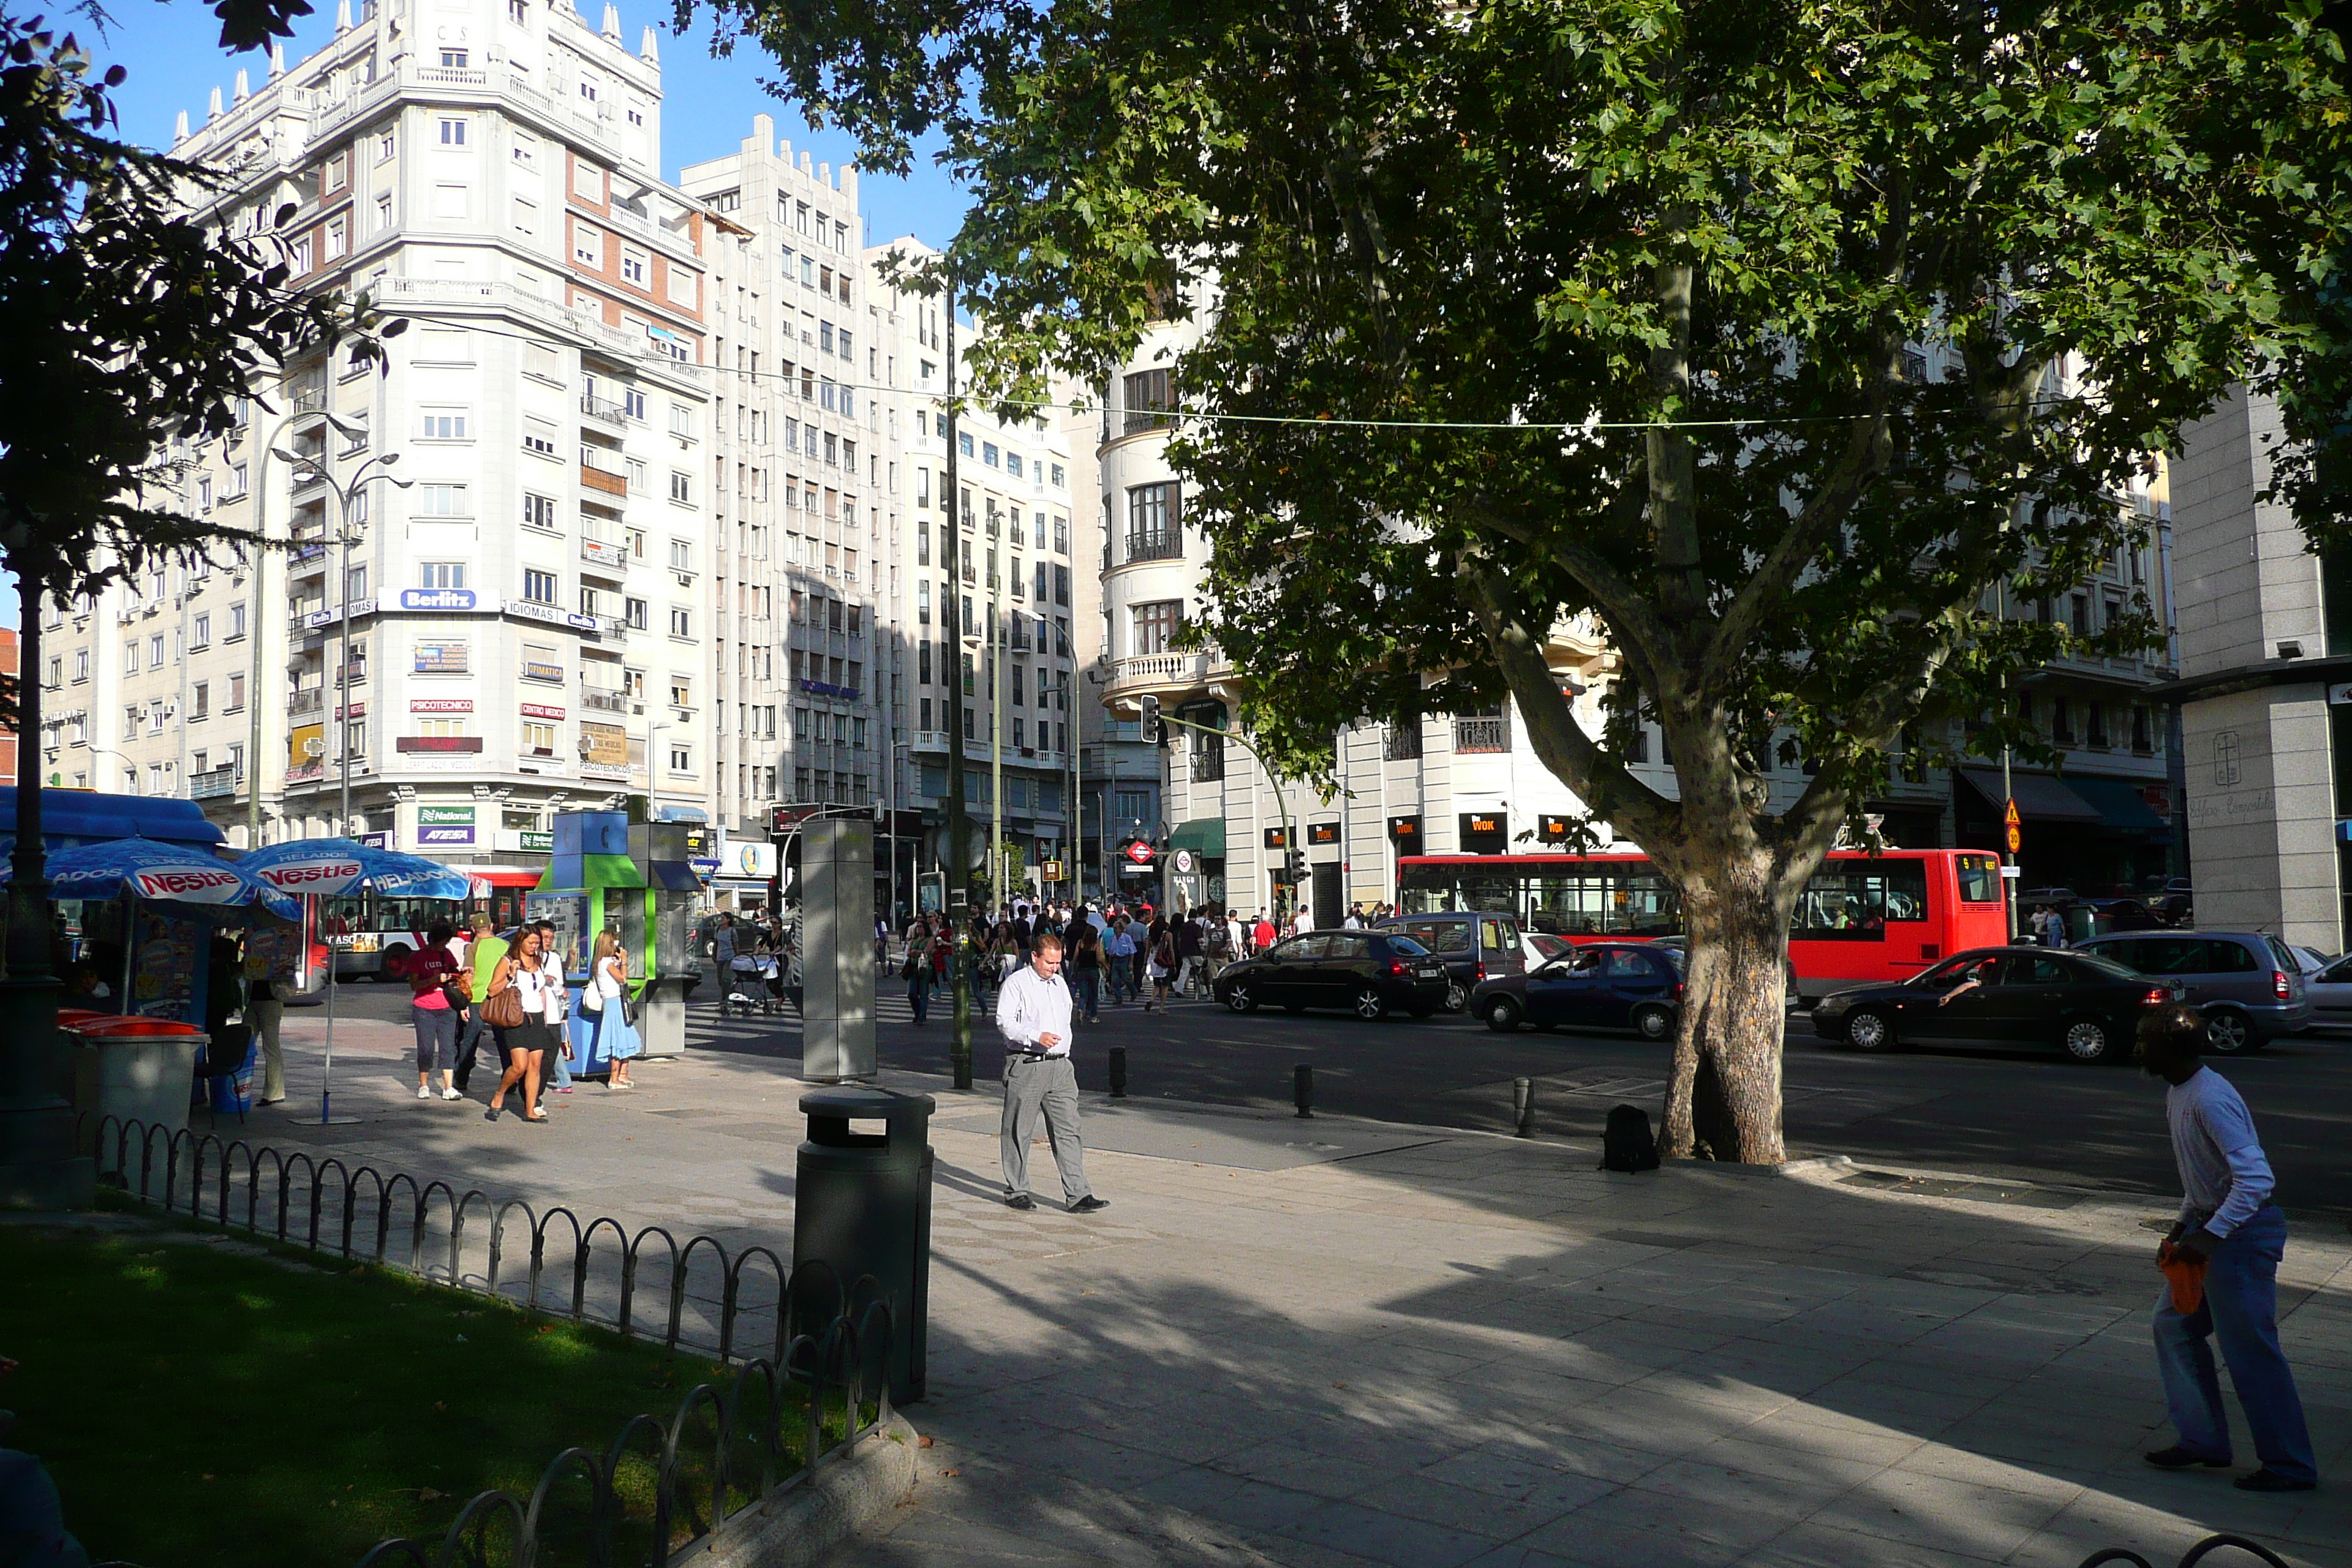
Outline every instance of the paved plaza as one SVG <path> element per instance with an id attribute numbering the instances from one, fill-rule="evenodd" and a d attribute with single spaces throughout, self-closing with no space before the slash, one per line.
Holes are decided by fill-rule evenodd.
<path id="1" fill-rule="evenodd" d="M 929 1398 L 908 1415 L 932 1439 L 910 1504 L 828 1562 L 878 1565 L 1233 1563 L 1431 1565 L 2075 1563 L 2096 1546 L 2127 1544 L 2161 1563 L 2212 1530 L 2249 1532 L 2301 1563 L 2352 1568 L 2352 1491 L 2260 1498 L 2232 1490 L 2224 1473 L 2155 1473 L 2137 1456 L 2167 1441 L 2147 1338 L 2160 1200 L 1824 1162 L 1784 1175 L 1689 1165 L 1636 1177 L 1600 1173 L 1592 1144 L 1088 1096 L 1089 1173 L 1112 1208 L 1089 1219 L 1063 1215 L 1041 1146 L 1039 1210 L 1017 1215 L 999 1203 L 993 1085 L 961 1095 L 917 1074 L 887 1074 L 887 1085 L 940 1096 Z M 255 1115 L 247 1136 L 281 1147 L 317 1146 L 510 1195 L 790 1250 L 798 1084 L 791 1059 L 705 1051 L 644 1067 L 634 1095 L 583 1085 L 543 1127 L 483 1121 L 479 1105 L 415 1101 L 405 1028 L 348 1017 L 338 1028 L 338 1107 L 366 1117 L 352 1128 L 299 1126 L 322 1020 L 303 1011 L 289 1017 L 295 1101 Z M 2352 1356 L 2342 1223 L 2307 1219 L 2296 1224 L 2280 1285 L 2285 1335 L 2327 1475 L 2352 1474 Z M 2147 1139 L 2163 1139 L 2160 1091 L 2145 1084 Z"/>

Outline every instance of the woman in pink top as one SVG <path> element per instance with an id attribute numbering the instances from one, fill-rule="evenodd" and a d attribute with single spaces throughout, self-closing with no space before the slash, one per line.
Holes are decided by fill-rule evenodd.
<path id="1" fill-rule="evenodd" d="M 446 920 L 436 920 L 427 931 L 425 946 L 412 959 L 407 973 L 412 988 L 412 1020 L 415 1032 L 419 1100 L 433 1099 L 429 1078 L 436 1069 L 443 1074 L 442 1100 L 453 1101 L 463 1098 L 451 1080 L 456 1067 L 457 1015 L 442 988 L 457 975 L 458 965 L 448 946 L 453 929 Z"/>

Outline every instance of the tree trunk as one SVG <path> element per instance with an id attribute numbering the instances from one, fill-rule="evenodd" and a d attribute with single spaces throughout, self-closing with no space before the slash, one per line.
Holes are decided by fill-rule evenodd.
<path id="1" fill-rule="evenodd" d="M 1664 1116 L 1663 1152 L 1672 1156 L 1776 1164 L 1785 1157 L 1780 1112 L 1781 1047 L 1784 1029 L 1788 917 L 1770 853 L 1758 849 L 1688 855 L 1681 883 L 1688 952 L 1685 986 Z"/>

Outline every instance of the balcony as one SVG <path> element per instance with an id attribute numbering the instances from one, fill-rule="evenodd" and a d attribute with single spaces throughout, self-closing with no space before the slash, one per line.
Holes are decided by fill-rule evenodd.
<path id="1" fill-rule="evenodd" d="M 583 708 L 589 710 L 625 714 L 629 709 L 629 702 L 625 693 L 618 689 L 592 688 L 583 689 L 581 699 Z"/>
<path id="2" fill-rule="evenodd" d="M 243 782 L 240 769 L 233 764 L 189 774 L 189 798 L 199 801 L 233 796 L 238 793 Z"/>
<path id="3" fill-rule="evenodd" d="M 605 401 L 590 395 L 583 395 L 579 402 L 583 416 L 609 425 L 616 428 L 625 428 L 628 422 L 625 409 L 621 405 Z"/>
<path id="4" fill-rule="evenodd" d="M 624 475 L 595 468 L 583 463 L 580 470 L 580 482 L 584 488 L 613 495 L 625 497 L 627 493 L 627 482 Z"/>
<path id="5" fill-rule="evenodd" d="M 1420 759 L 1423 753 L 1421 724 L 1417 720 L 1392 723 L 1388 728 L 1384 744 L 1384 760 L 1392 762 Z"/>
<path id="6" fill-rule="evenodd" d="M 1149 692 L 1167 699 L 1197 690 L 1208 684 L 1213 665 L 1212 656 L 1198 652 L 1147 654 L 1113 661 L 1109 679 L 1103 692 L 1105 702 L 1119 702 Z"/>
<path id="7" fill-rule="evenodd" d="M 1224 754 L 1221 742 L 1213 749 L 1197 749 L 1191 755 L 1191 781 L 1197 784 L 1222 782 L 1225 775 Z"/>
<path id="8" fill-rule="evenodd" d="M 1454 749 L 1457 754 L 1489 754 L 1508 752 L 1511 749 L 1509 720 L 1502 715 L 1455 718 Z"/>
<path id="9" fill-rule="evenodd" d="M 1183 555 L 1181 533 L 1171 531 L 1164 533 L 1140 534 L 1131 533 L 1126 536 L 1126 563 L 1132 563 L 1167 560 L 1181 560 Z"/>
<path id="10" fill-rule="evenodd" d="M 323 712 L 324 688 L 312 688 L 289 693 L 288 707 L 289 715 L 298 717 Z"/>
<path id="11" fill-rule="evenodd" d="M 625 548 L 621 542 L 584 537 L 579 542 L 579 557 L 584 564 L 610 575 L 620 576 L 626 573 L 628 559 Z"/>

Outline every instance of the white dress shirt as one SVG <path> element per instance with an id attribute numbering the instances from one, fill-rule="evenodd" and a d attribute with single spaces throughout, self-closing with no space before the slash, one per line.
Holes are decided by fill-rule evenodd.
<path id="1" fill-rule="evenodd" d="M 1003 982 L 996 1005 L 995 1021 L 1010 1049 L 1059 1059 L 1069 1055 L 1072 1034 L 1073 1003 L 1066 982 L 1057 973 L 1051 979 L 1041 977 L 1033 964 L 1024 964 Z M 1049 1048 L 1040 1047 L 1039 1040 L 1044 1034 L 1054 1034 L 1056 1042 Z"/>

